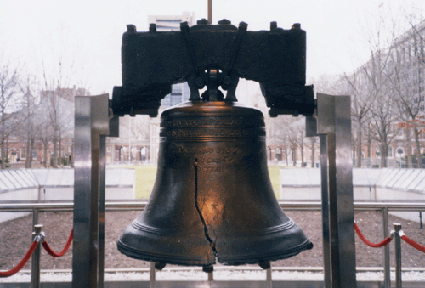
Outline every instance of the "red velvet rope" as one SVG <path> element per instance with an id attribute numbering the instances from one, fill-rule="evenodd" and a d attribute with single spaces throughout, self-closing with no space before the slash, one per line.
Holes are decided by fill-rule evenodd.
<path id="1" fill-rule="evenodd" d="M 73 230 L 72 228 L 71 233 L 67 241 L 63 250 L 59 252 L 56 252 L 51 249 L 46 240 L 42 244 L 43 247 L 50 256 L 55 257 L 63 257 L 70 247 L 73 239 Z"/>
<path id="2" fill-rule="evenodd" d="M 368 246 L 376 248 L 381 247 L 388 245 L 391 241 L 392 239 L 389 237 L 385 238 L 385 239 L 378 243 L 374 243 L 366 239 L 364 235 L 361 232 L 357 224 L 358 223 L 354 223 L 354 228 L 360 239 Z"/>
<path id="3" fill-rule="evenodd" d="M 38 242 L 37 241 L 33 241 L 29 249 L 26 253 L 22 260 L 18 263 L 18 265 L 8 271 L 2 272 L 0 272 L 0 278 L 3 278 L 11 276 L 19 272 L 25 265 L 31 257 L 33 253 L 37 247 L 38 246 Z"/>
<path id="4" fill-rule="evenodd" d="M 419 244 L 405 235 L 403 235 L 402 237 L 401 235 L 401 240 L 402 238 L 405 242 L 413 247 L 418 250 L 425 253 L 425 246 L 423 246 Z"/>

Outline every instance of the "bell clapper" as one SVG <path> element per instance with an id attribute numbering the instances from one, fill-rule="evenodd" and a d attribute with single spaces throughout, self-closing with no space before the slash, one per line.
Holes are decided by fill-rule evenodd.
<path id="1" fill-rule="evenodd" d="M 162 270 L 167 264 L 168 263 L 162 262 L 157 262 L 159 261 L 155 262 L 155 269 L 158 270 Z"/>
<path id="2" fill-rule="evenodd" d="M 266 269 L 265 270 L 270 268 L 271 266 L 270 267 L 270 262 L 268 261 L 259 261 L 258 264 L 262 269 Z"/>
<path id="3" fill-rule="evenodd" d="M 208 266 L 203 266 L 202 269 L 203 272 L 208 273 L 212 273 L 213 271 L 213 266 L 211 265 L 206 265 Z"/>

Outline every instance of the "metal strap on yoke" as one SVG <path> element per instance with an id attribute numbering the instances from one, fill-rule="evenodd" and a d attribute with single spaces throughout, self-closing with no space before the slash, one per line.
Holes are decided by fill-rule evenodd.
<path id="1" fill-rule="evenodd" d="M 247 23 L 243 22 L 240 22 L 238 30 L 237 36 L 232 46 L 233 46 L 232 56 L 228 65 L 228 68 L 225 72 L 224 70 L 224 75 L 225 77 L 228 76 L 228 72 L 232 70 L 234 62 L 235 62 L 236 56 L 239 50 L 240 45 L 242 37 L 245 33 L 247 30 Z"/>
<path id="2" fill-rule="evenodd" d="M 196 76 L 199 77 L 200 75 L 198 66 L 196 60 L 193 48 L 190 41 L 190 30 L 189 26 L 187 22 L 182 22 L 180 25 L 180 27 L 182 34 L 188 48 L 192 63 L 192 64 L 194 67 Z"/>

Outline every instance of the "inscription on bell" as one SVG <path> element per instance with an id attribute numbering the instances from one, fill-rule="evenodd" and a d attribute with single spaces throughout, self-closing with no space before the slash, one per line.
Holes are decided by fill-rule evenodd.
<path id="1" fill-rule="evenodd" d="M 206 154 L 233 155 L 242 153 L 242 149 L 241 148 L 233 147 L 216 147 L 194 146 L 190 147 L 183 145 L 173 144 L 170 150 L 174 153 L 183 154 L 194 154 L 199 155 Z"/>
<path id="2" fill-rule="evenodd" d="M 205 163 L 218 163 L 216 164 L 223 163 L 230 163 L 235 161 L 236 159 L 229 156 L 216 157 L 212 156 L 208 156 L 203 159 L 201 158 L 200 160 Z"/>
<path id="3" fill-rule="evenodd" d="M 181 129 L 173 130 L 165 130 L 161 131 L 160 136 L 163 137 L 180 138 L 203 137 L 232 137 L 236 138 L 240 137 L 259 136 L 263 136 L 265 135 L 264 131 L 241 129 L 233 129 L 227 128 L 229 129 L 210 129 L 206 131 L 204 130 Z"/>
<path id="4" fill-rule="evenodd" d="M 218 126 L 227 127 L 264 127 L 264 121 L 259 118 L 250 118 L 242 117 L 234 118 L 224 117 L 226 118 L 220 117 L 211 117 L 204 119 L 176 119 L 168 121 L 164 121 L 163 124 L 166 127 L 196 127 L 209 126 L 213 126 L 220 127 Z"/>
<path id="5" fill-rule="evenodd" d="M 200 171 L 205 172 L 218 172 L 220 173 L 225 171 L 225 167 L 223 166 L 204 166 L 199 168 L 202 170 Z"/>

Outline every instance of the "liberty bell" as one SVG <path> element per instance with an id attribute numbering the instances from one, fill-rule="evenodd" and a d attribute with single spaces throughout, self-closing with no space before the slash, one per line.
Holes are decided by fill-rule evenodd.
<path id="1" fill-rule="evenodd" d="M 189 28 L 183 23 L 180 32 L 135 32 L 133 28 L 123 35 L 123 87 L 115 87 L 112 102 L 113 113 L 130 114 L 152 114 L 157 108 L 158 100 L 170 91 L 166 83 L 172 83 L 180 72 L 190 86 L 190 100 L 166 110 L 161 115 L 160 146 L 156 179 L 149 201 L 142 214 L 123 231 L 117 242 L 118 249 L 127 256 L 156 263 L 161 268 L 167 263 L 182 265 L 208 267 L 217 261 L 226 265 L 261 264 L 294 256 L 313 247 L 301 228 L 281 210 L 274 194 L 268 174 L 264 119 L 261 111 L 236 103 L 235 91 L 240 76 L 258 81 L 264 79 L 261 69 L 272 69 L 278 62 L 270 66 L 270 61 L 254 61 L 248 69 L 240 54 L 249 50 L 253 38 L 262 36 L 265 44 L 270 40 L 267 34 L 261 35 L 246 31 L 246 25 L 242 22 L 238 29 L 232 25 L 210 25 L 200 24 Z M 312 88 L 294 86 L 290 89 L 276 81 L 262 81 L 261 87 L 267 103 L 278 115 L 282 111 L 295 111 L 306 114 L 310 113 Z M 173 58 L 168 55 L 163 57 L 179 62 L 166 66 L 173 71 L 164 70 L 163 62 L 157 65 L 147 62 L 156 60 L 148 56 L 154 53 L 162 53 L 158 46 L 166 50 L 173 46 L 173 52 L 184 56 Z M 275 41 L 295 40 L 306 35 L 299 31 L 283 31 L 276 31 Z M 281 98 L 296 97 L 287 93 L 295 90 L 303 92 L 296 94 L 301 100 L 282 103 Z M 286 55 L 286 66 L 295 57 Z M 293 82 L 292 70 L 285 82 Z M 200 96 L 198 89 L 205 86 L 207 90 Z M 226 98 L 220 88 L 227 91 Z M 285 67 L 280 73 L 291 70 Z M 234 45 L 232 50 L 225 45 Z M 145 101 L 136 101 L 138 96 Z M 158 73 L 157 68 L 166 74 Z M 281 54 L 284 47 L 276 53 Z"/>

